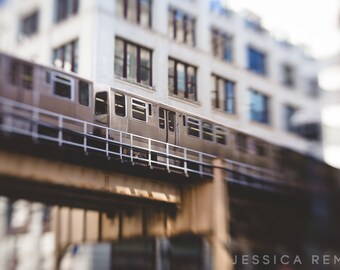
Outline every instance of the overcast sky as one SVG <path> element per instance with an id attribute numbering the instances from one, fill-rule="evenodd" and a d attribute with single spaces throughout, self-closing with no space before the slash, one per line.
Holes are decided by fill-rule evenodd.
<path id="1" fill-rule="evenodd" d="M 250 10 L 260 16 L 265 27 L 269 29 L 285 33 L 290 39 L 294 43 L 307 45 L 310 49 L 312 54 L 317 57 L 326 57 L 340 49 L 340 31 L 336 29 L 338 21 L 339 7 L 340 0 L 220 0 L 228 3 L 228 6 L 235 10 L 239 11 L 245 8 Z"/>

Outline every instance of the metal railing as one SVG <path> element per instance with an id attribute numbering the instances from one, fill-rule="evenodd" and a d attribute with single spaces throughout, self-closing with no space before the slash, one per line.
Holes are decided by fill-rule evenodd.
<path id="1" fill-rule="evenodd" d="M 165 169 L 169 172 L 177 172 L 182 173 L 187 176 L 191 174 L 197 174 L 203 177 L 212 177 L 212 168 L 213 160 L 217 157 L 205 153 L 176 145 L 111 128 L 91 123 L 28 105 L 4 98 L 0 97 L 0 130 L 4 132 L 18 134 L 32 137 L 33 140 L 43 140 L 57 143 L 59 146 L 68 145 L 82 149 L 86 153 L 91 151 L 101 153 L 109 159 L 115 158 L 125 162 L 129 162 L 133 164 L 146 165 L 152 168 L 156 167 Z"/>
<path id="2" fill-rule="evenodd" d="M 198 175 L 202 177 L 213 177 L 213 160 L 218 157 L 191 149 L 111 128 L 91 123 L 53 112 L 4 98 L 0 96 L 0 129 L 2 132 L 30 136 L 34 141 L 43 140 L 55 143 L 60 146 L 66 145 L 82 149 L 85 153 L 92 152 L 100 153 L 110 159 L 118 159 L 123 162 L 163 169 L 170 173 L 175 172 L 183 174 L 186 176 L 193 175 Z M 263 168 L 229 159 L 225 159 L 227 165 L 225 177 L 228 182 L 260 189 L 265 189 L 289 185 L 281 174 L 273 170 Z"/>

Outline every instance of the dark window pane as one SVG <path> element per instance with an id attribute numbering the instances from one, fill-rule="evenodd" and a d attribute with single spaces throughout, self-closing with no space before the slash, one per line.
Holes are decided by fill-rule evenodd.
<path id="1" fill-rule="evenodd" d="M 143 121 L 146 121 L 146 103 L 142 102 L 132 99 L 132 116 L 135 120 L 136 119 Z"/>
<path id="2" fill-rule="evenodd" d="M 79 94 L 79 103 L 85 106 L 89 106 L 89 84 L 88 82 L 82 81 L 80 79 L 78 88 Z"/>
<path id="3" fill-rule="evenodd" d="M 10 65 L 9 72 L 9 82 L 14 85 L 18 85 L 19 83 L 19 62 L 15 61 L 12 61 Z"/>
<path id="4" fill-rule="evenodd" d="M 27 16 L 21 20 L 20 25 L 20 29 L 19 38 L 22 37 L 28 37 L 32 35 L 38 31 L 38 27 L 39 13 L 40 12 L 36 11 L 28 16 Z"/>
<path id="5" fill-rule="evenodd" d="M 124 75 L 123 71 L 124 65 L 124 41 L 120 39 L 116 39 L 115 42 L 115 67 L 114 65 L 115 74 L 121 77 L 125 76 Z"/>
<path id="6" fill-rule="evenodd" d="M 236 143 L 237 149 L 241 152 L 247 152 L 247 139 L 246 135 L 240 133 L 236 133 Z"/>
<path id="7" fill-rule="evenodd" d="M 189 15 L 179 10 L 170 9 L 169 12 L 169 19 L 168 24 L 169 38 L 173 39 L 179 42 L 185 43 L 192 46 L 195 46 L 195 19 L 193 18 Z"/>
<path id="8" fill-rule="evenodd" d="M 115 114 L 119 116 L 125 117 L 126 115 L 126 106 L 125 95 L 119 93 L 115 93 Z"/>
<path id="9" fill-rule="evenodd" d="M 269 124 L 269 109 L 268 104 L 269 106 L 268 98 L 267 96 L 260 93 L 256 91 L 250 91 L 250 120 L 262 123 Z"/>
<path id="10" fill-rule="evenodd" d="M 65 83 L 59 81 L 55 81 L 54 84 L 54 94 L 59 96 L 71 99 L 71 86 L 69 84 L 65 84 Z"/>
<path id="11" fill-rule="evenodd" d="M 95 96 L 95 115 L 98 115 L 107 114 L 108 110 L 108 104 L 107 102 L 108 96 L 107 92 L 97 92 Z"/>
<path id="12" fill-rule="evenodd" d="M 176 116 L 175 112 L 169 111 L 168 114 L 168 119 L 169 131 L 172 131 L 172 133 L 175 129 L 175 116 Z"/>
<path id="13" fill-rule="evenodd" d="M 254 49 L 249 47 L 248 50 L 248 66 L 249 70 L 262 75 L 266 75 L 266 55 Z"/>
<path id="14" fill-rule="evenodd" d="M 130 43 L 122 39 L 116 38 L 115 43 L 115 74 L 121 77 L 127 78 L 134 82 L 138 82 L 145 85 L 152 86 L 152 52 L 135 44 Z"/>
<path id="15" fill-rule="evenodd" d="M 213 125 L 209 123 L 204 122 L 202 123 L 203 131 L 203 139 L 210 141 L 213 141 Z"/>
<path id="16" fill-rule="evenodd" d="M 57 67 L 61 68 L 67 71 L 71 71 L 76 72 L 78 71 L 78 40 L 76 40 L 69 43 L 65 44 L 53 50 L 53 64 Z"/>
<path id="17" fill-rule="evenodd" d="M 200 127 L 199 120 L 198 120 L 191 118 L 188 117 L 187 126 L 188 124 L 188 134 L 196 137 L 200 137 Z"/>
<path id="18" fill-rule="evenodd" d="M 79 1 L 77 0 L 56 0 L 56 21 L 59 22 L 66 19 L 72 15 L 77 13 L 79 8 Z"/>
<path id="19" fill-rule="evenodd" d="M 163 129 L 165 128 L 165 110 L 163 108 L 159 108 L 159 126 L 162 130 Z"/>
<path id="20" fill-rule="evenodd" d="M 225 130 L 222 128 L 216 128 L 216 142 L 220 144 L 226 144 L 226 137 Z"/>

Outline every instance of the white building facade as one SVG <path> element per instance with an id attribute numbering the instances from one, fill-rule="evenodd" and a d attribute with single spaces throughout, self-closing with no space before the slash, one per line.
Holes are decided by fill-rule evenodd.
<path id="1" fill-rule="evenodd" d="M 319 106 L 317 76 L 319 63 L 306 55 L 301 48 L 277 40 L 263 29 L 257 17 L 237 13 L 221 8 L 215 1 L 201 0 L 115 0 L 108 1 L 66 0 L 6 0 L 2 5 L 0 12 L 0 51 L 47 65 L 55 65 L 78 74 L 99 84 L 109 85 L 114 88 L 131 92 L 207 118 L 224 125 L 286 147 L 317 157 L 322 159 L 322 150 L 320 140 L 315 140 L 313 131 L 306 135 L 308 139 L 297 134 L 294 118 L 304 118 L 296 112 L 309 112 L 309 118 L 317 118 Z"/>

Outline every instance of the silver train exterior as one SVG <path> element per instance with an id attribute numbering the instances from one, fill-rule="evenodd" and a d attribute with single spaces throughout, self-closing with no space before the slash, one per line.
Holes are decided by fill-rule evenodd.
<path id="1" fill-rule="evenodd" d="M 241 132 L 210 120 L 169 106 L 162 103 L 139 96 L 120 89 L 115 89 L 109 86 L 99 86 L 88 80 L 81 78 L 75 74 L 50 67 L 47 67 L 0 53 L 0 96 L 46 110 L 98 125 L 124 131 L 145 137 L 215 155 L 221 158 L 231 159 L 240 162 L 275 170 L 292 181 L 300 181 L 310 174 L 307 168 L 320 168 L 315 170 L 324 175 L 332 174 L 326 165 L 307 156 L 265 141 L 252 135 Z M 79 132 L 84 132 L 84 130 L 71 123 L 64 128 Z M 51 125 L 56 125 L 57 119 L 41 119 Z M 96 134 L 96 129 L 92 126 L 86 131 L 90 134 Z M 314 165 L 311 167 L 311 158 Z"/>

